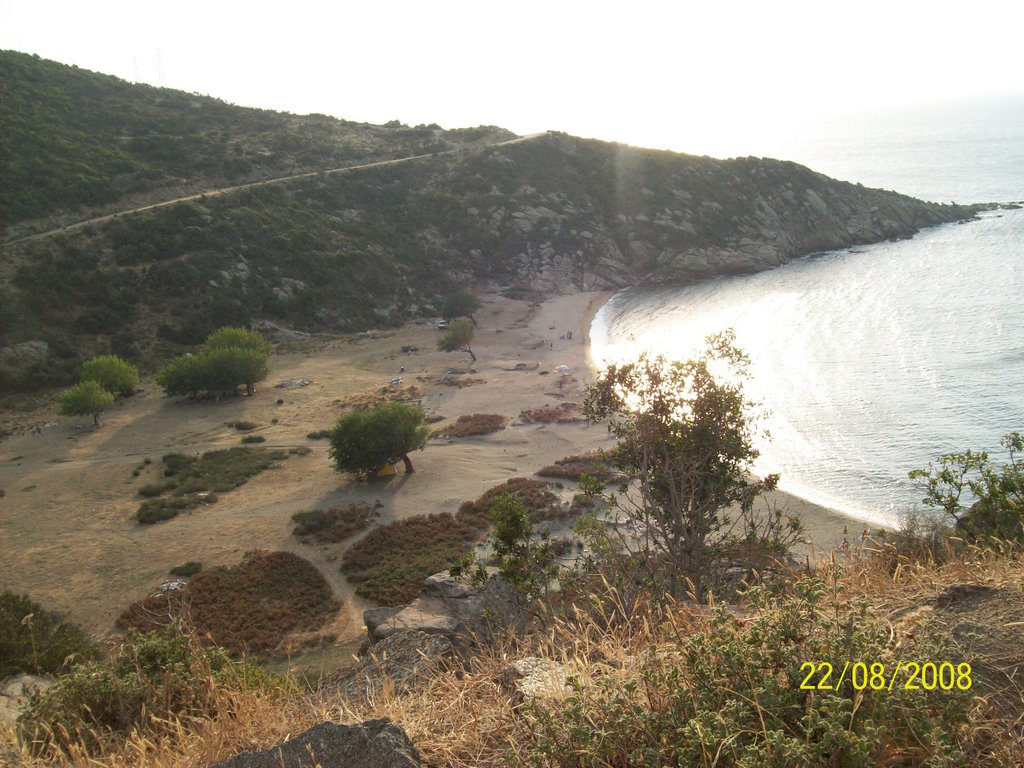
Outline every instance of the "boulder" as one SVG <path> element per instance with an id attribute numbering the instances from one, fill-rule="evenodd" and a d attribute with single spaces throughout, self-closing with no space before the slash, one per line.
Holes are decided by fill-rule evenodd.
<path id="1" fill-rule="evenodd" d="M 41 693 L 54 684 L 54 680 L 50 677 L 25 674 L 20 674 L 0 681 L 0 727 L 13 727 L 18 717 L 27 706 L 32 696 Z"/>
<path id="2" fill-rule="evenodd" d="M 372 609 L 373 613 L 363 612 L 371 644 L 398 632 L 416 631 L 443 635 L 461 641 L 484 637 L 493 628 L 488 617 L 498 617 L 516 627 L 523 627 L 526 619 L 525 610 L 515 593 L 497 574 L 497 570 L 490 567 L 488 580 L 480 586 L 467 575 L 452 577 L 445 571 L 426 577 L 421 595 L 412 603 L 389 616 L 388 609 Z"/>
<path id="3" fill-rule="evenodd" d="M 391 634 L 370 648 L 364 657 L 353 667 L 335 675 L 325 681 L 321 687 L 321 692 L 330 696 L 339 695 L 353 701 L 365 701 L 370 694 L 387 686 L 392 686 L 396 692 L 402 692 L 414 687 L 420 682 L 430 678 L 454 656 L 455 649 L 451 641 L 445 636 L 417 631 L 405 631 Z"/>
<path id="4" fill-rule="evenodd" d="M 517 660 L 502 673 L 503 681 L 512 691 L 518 701 L 555 698 L 566 696 L 571 692 L 568 682 L 568 675 L 564 666 L 552 660 L 539 657 L 526 657 Z"/>
<path id="5" fill-rule="evenodd" d="M 281 745 L 257 752 L 245 752 L 219 764 L 213 768 L 313 768 L 318 765 L 324 768 L 411 768 L 422 765 L 418 751 L 401 728 L 395 725 L 386 717 L 352 725 L 323 722 Z"/>

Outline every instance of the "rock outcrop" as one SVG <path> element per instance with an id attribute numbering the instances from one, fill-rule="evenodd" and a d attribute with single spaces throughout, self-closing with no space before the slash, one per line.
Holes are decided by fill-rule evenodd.
<path id="1" fill-rule="evenodd" d="M 312 768 L 316 766 L 346 768 L 413 768 L 422 765 L 419 753 L 403 730 L 385 717 L 353 725 L 323 722 L 281 745 L 257 752 L 245 752 L 219 764 L 213 768 Z"/>
<path id="2" fill-rule="evenodd" d="M 498 616 L 505 625 L 520 626 L 525 620 L 525 613 L 515 595 L 496 574 L 496 569 L 489 569 L 491 578 L 482 585 L 477 585 L 467 576 L 453 577 L 447 572 L 440 572 L 425 579 L 422 593 L 412 604 L 397 608 L 375 608 L 363 612 L 370 643 L 376 643 L 397 633 L 416 632 L 445 636 L 462 645 L 483 637 L 492 630 L 491 622 Z"/>

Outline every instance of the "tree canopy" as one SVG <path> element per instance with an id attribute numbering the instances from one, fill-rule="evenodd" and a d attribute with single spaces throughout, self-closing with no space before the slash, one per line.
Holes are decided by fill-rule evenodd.
<path id="1" fill-rule="evenodd" d="M 476 357 L 470 346 L 474 335 L 474 326 L 467 318 L 459 318 L 450 324 L 444 334 L 438 339 L 437 346 L 438 350 L 443 352 L 464 351 L 470 355 L 472 360 L 476 362 Z"/>
<path id="2" fill-rule="evenodd" d="M 107 391 L 97 381 L 89 380 L 81 383 L 63 393 L 60 399 L 60 413 L 64 415 L 77 416 L 92 415 L 94 425 L 98 424 L 98 415 L 112 405 L 114 401 L 114 395 Z"/>
<path id="3" fill-rule="evenodd" d="M 267 361 L 273 346 L 257 332 L 242 328 L 224 327 L 209 336 L 203 350 L 195 354 L 186 355 L 173 359 L 157 376 L 157 381 L 168 396 L 197 395 L 204 392 L 223 394 L 235 392 L 240 385 L 245 385 L 248 394 L 254 394 L 256 383 L 265 379 L 269 372 Z"/>
<path id="4" fill-rule="evenodd" d="M 421 408 L 406 403 L 392 402 L 369 409 L 359 409 L 341 416 L 331 433 L 329 455 L 333 459 L 338 470 L 365 476 L 387 464 L 393 464 L 401 459 L 408 474 L 414 471 L 409 455 L 411 451 L 424 448 L 430 430 L 424 423 L 424 415 Z"/>
<path id="5" fill-rule="evenodd" d="M 480 298 L 465 289 L 459 289 L 447 297 L 443 303 L 441 309 L 442 315 L 447 319 L 462 317 L 467 317 L 475 327 L 476 323 L 473 313 L 481 306 Z"/>
<path id="6" fill-rule="evenodd" d="M 732 331 L 707 337 L 703 356 L 680 363 L 642 356 L 636 363 L 609 366 L 588 389 L 583 412 L 593 421 L 604 421 L 619 443 L 609 456 L 625 479 L 619 494 L 608 494 L 608 500 L 635 525 L 652 582 L 662 581 L 668 594 L 678 598 L 690 588 L 699 599 L 731 547 L 740 541 L 777 547 L 797 534 L 800 524 L 793 518 L 784 523 L 778 511 L 761 518 L 753 514 L 753 503 L 761 493 L 774 489 L 779 477 L 773 474 L 759 481 L 750 477 L 751 463 L 759 455 L 754 445 L 756 414 L 743 392 L 743 381 L 747 378 L 748 357 L 735 346 Z M 603 492 L 603 487 L 590 485 L 591 492 Z"/>
<path id="7" fill-rule="evenodd" d="M 81 381 L 95 381 L 106 390 L 116 395 L 128 396 L 132 394 L 139 383 L 139 374 L 137 368 L 116 355 L 105 355 L 92 358 L 82 364 Z"/>

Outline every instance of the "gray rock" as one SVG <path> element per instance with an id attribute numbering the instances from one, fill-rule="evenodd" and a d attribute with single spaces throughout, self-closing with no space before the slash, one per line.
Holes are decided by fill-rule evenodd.
<path id="1" fill-rule="evenodd" d="M 323 722 L 279 746 L 257 752 L 244 752 L 213 768 L 322 768 L 410 768 L 422 765 L 420 755 L 403 730 L 390 722 L 387 717 L 352 725 Z"/>
<path id="2" fill-rule="evenodd" d="M 339 695 L 353 701 L 366 701 L 371 694 L 391 685 L 396 692 L 403 692 L 432 677 L 455 655 L 455 649 L 451 641 L 445 636 L 417 631 L 396 632 L 372 646 L 367 653 L 356 665 L 331 677 L 322 684 L 320 692 L 328 697 Z"/>
<path id="3" fill-rule="evenodd" d="M 32 696 L 41 693 L 54 684 L 54 679 L 49 677 L 26 674 L 20 674 L 0 681 L 0 726 L 13 727 L 18 717 L 27 706 Z"/>
<path id="4" fill-rule="evenodd" d="M 49 357 L 49 346 L 46 341 L 38 340 L 24 342 L 0 349 L 0 368 L 11 370 L 24 369 L 43 362 Z"/>
<path id="5" fill-rule="evenodd" d="M 519 701 L 528 700 L 554 698 L 566 695 L 571 692 L 568 683 L 568 674 L 562 665 L 552 660 L 538 657 L 526 657 L 515 661 L 512 665 L 504 670 L 502 677 L 506 686 L 511 689 Z"/>

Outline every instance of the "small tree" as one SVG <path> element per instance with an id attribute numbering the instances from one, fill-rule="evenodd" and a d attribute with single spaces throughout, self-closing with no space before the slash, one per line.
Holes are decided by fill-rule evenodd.
<path id="1" fill-rule="evenodd" d="M 235 392 L 239 385 L 245 385 L 247 394 L 254 395 L 256 382 L 264 380 L 269 372 L 267 360 L 272 351 L 272 345 L 256 332 L 242 328 L 224 327 L 210 335 L 203 350 L 196 354 L 186 355 L 172 360 L 157 376 L 157 381 L 165 390 L 167 396 L 196 395 L 202 392 L 225 394 Z"/>
<path id="2" fill-rule="evenodd" d="M 461 317 L 466 317 L 476 326 L 474 315 L 481 305 L 480 299 L 470 292 L 464 289 L 459 289 L 444 300 L 441 310 L 444 318 L 449 319 Z"/>
<path id="3" fill-rule="evenodd" d="M 490 541 L 499 564 L 499 573 L 525 598 L 548 597 L 550 581 L 557 575 L 557 568 L 555 548 L 547 530 L 536 532 L 528 511 L 522 499 L 514 494 L 505 493 L 500 495 L 489 513 L 496 526 Z"/>
<path id="4" fill-rule="evenodd" d="M 917 469 L 908 473 L 911 479 L 920 481 L 925 493 L 924 504 L 941 509 L 951 518 L 957 531 L 973 539 L 992 537 L 1000 539 L 1024 539 L 1024 460 L 1020 455 L 1024 450 L 1024 437 L 1018 432 L 1011 432 L 1000 438 L 1000 444 L 1008 453 L 1008 461 L 1000 466 L 993 462 L 986 451 L 947 454 L 940 457 L 938 468 L 930 463 L 928 469 Z"/>
<path id="5" fill-rule="evenodd" d="M 438 350 L 443 352 L 466 351 L 475 363 L 476 358 L 470 346 L 475 330 L 473 325 L 467 318 L 459 318 L 449 325 L 445 333 L 438 339 L 437 346 Z"/>
<path id="6" fill-rule="evenodd" d="M 190 354 L 174 358 L 156 375 L 156 382 L 165 390 L 165 394 L 170 397 L 179 396 L 194 396 L 205 389 L 202 361 L 196 356 Z"/>
<path id="7" fill-rule="evenodd" d="M 116 355 L 96 356 L 82 364 L 81 381 L 95 381 L 106 390 L 116 395 L 128 396 L 132 394 L 140 379 L 137 368 Z"/>
<path id="8" fill-rule="evenodd" d="M 651 360 L 643 356 L 636 363 L 609 366 L 588 389 L 583 411 L 592 421 L 605 421 L 620 443 L 609 455 L 625 479 L 617 493 L 603 494 L 603 486 L 588 482 L 589 493 L 600 493 L 632 523 L 638 538 L 639 554 L 653 584 L 662 583 L 670 596 L 681 597 L 688 583 L 699 600 L 716 576 L 716 569 L 741 543 L 762 545 L 776 551 L 786 548 L 800 533 L 799 521 L 772 510 L 761 520 L 752 511 L 757 496 L 776 487 L 779 476 L 773 474 L 759 481 L 750 478 L 751 464 L 758 454 L 753 444 L 755 418 L 750 411 L 755 405 L 744 397 L 742 383 L 747 376 L 748 359 L 734 344 L 732 331 L 707 337 L 704 356 L 682 362 L 668 362 L 660 357 Z"/>
<path id="9" fill-rule="evenodd" d="M 83 381 L 73 388 L 64 392 L 60 399 L 60 411 L 61 415 L 77 416 L 92 415 L 94 425 L 98 425 L 98 414 L 113 405 L 114 395 L 104 389 L 95 381 Z"/>
<path id="10" fill-rule="evenodd" d="M 334 461 L 338 471 L 352 472 L 364 477 L 386 464 L 392 464 L 400 460 L 404 463 L 406 472 L 411 473 L 415 471 L 408 455 L 412 450 L 423 450 L 430 430 L 424 423 L 424 415 L 421 408 L 404 403 L 393 402 L 378 406 L 372 410 L 360 409 L 344 415 L 340 418 L 331 433 L 329 455 Z"/>

